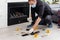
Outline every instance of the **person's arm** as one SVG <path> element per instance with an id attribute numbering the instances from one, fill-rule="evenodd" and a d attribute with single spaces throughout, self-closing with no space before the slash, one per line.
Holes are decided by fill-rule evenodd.
<path id="1" fill-rule="evenodd" d="M 30 29 L 29 32 L 30 33 L 34 31 L 37 27 L 40 22 L 43 15 L 44 10 L 44 6 L 42 2 L 40 3 L 39 4 L 37 8 L 36 7 L 37 11 L 38 17 L 36 20 L 34 25 L 31 27 L 34 27 Z"/>
<path id="2" fill-rule="evenodd" d="M 40 5 L 39 5 L 37 13 L 38 13 L 38 18 L 36 20 L 34 26 L 33 24 L 33 29 L 35 29 L 37 27 L 41 20 L 41 18 L 43 15 L 44 11 L 44 7 L 43 3 Z"/>
<path id="3" fill-rule="evenodd" d="M 34 31 L 35 30 L 41 20 L 41 19 L 42 18 L 38 17 L 34 25 L 33 26 Z"/>
<path id="4" fill-rule="evenodd" d="M 29 31 L 29 33 L 31 33 L 36 29 L 38 25 L 41 20 L 40 16 L 39 18 L 38 16 L 37 21 L 36 19 L 34 26 L 33 24 L 33 29 L 32 27 Z"/>

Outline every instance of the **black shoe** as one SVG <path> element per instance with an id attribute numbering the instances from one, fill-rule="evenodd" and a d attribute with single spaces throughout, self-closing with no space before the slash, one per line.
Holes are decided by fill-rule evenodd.
<path id="1" fill-rule="evenodd" d="M 34 22 L 31 23 L 31 24 L 27 26 L 27 28 L 31 28 L 34 24 Z"/>
<path id="2" fill-rule="evenodd" d="M 32 25 L 28 25 L 26 31 L 29 31 L 30 29 L 33 25 L 31 24 Z"/>
<path id="3" fill-rule="evenodd" d="M 48 24 L 48 28 L 52 28 L 52 23 L 50 24 Z"/>
<path id="4" fill-rule="evenodd" d="M 34 25 L 28 25 L 27 28 L 29 28 L 33 26 Z"/>

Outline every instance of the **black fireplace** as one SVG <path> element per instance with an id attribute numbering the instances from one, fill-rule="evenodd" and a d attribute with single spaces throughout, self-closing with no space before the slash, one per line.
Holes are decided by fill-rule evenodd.
<path id="1" fill-rule="evenodd" d="M 28 12 L 29 14 L 28 2 L 15 2 L 11 3 L 8 3 L 8 27 L 10 25 L 17 24 L 21 23 L 28 22 L 27 19 L 29 15 Z"/>

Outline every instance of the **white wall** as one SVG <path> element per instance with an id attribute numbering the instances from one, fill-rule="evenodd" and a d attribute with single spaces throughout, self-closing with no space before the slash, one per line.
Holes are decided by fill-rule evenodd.
<path id="1" fill-rule="evenodd" d="M 10 2 L 25 2 L 29 0 L 0 0 L 0 28 L 8 27 L 7 26 L 7 3 Z"/>
<path id="2" fill-rule="evenodd" d="M 52 1 L 52 0 L 48 0 L 44 1 L 47 2 L 48 1 L 51 5 Z"/>
<path id="3" fill-rule="evenodd" d="M 29 0 L 27 0 L 7 0 L 7 2 L 25 2 Z"/>
<path id="4" fill-rule="evenodd" d="M 7 5 L 6 0 L 0 0 L 0 28 L 7 27 Z"/>

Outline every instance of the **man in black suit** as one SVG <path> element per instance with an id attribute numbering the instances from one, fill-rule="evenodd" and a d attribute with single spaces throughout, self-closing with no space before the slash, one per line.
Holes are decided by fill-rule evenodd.
<path id="1" fill-rule="evenodd" d="M 42 0 L 28 0 L 29 5 L 31 5 L 31 9 L 32 21 L 31 25 L 27 26 L 29 27 L 33 26 L 32 27 L 29 31 L 29 33 L 33 32 L 36 28 L 38 25 L 39 24 L 43 25 L 47 25 L 48 23 L 48 27 L 52 28 L 50 27 L 52 27 L 52 22 L 51 17 L 52 13 L 51 9 L 48 4 L 45 4 L 47 3 L 40 1 Z M 35 16 L 35 14 L 36 13 L 39 15 Z"/>

